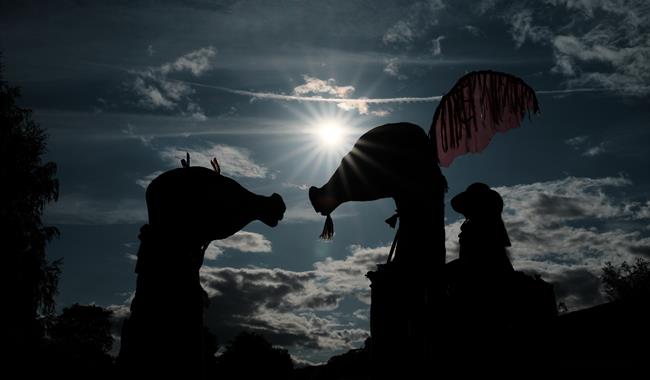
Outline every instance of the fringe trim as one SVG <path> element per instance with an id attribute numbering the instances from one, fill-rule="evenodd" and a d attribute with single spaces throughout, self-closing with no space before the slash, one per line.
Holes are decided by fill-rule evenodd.
<path id="1" fill-rule="evenodd" d="M 440 145 L 444 152 L 457 147 L 466 139 L 471 139 L 473 131 L 477 131 L 481 128 L 494 128 L 501 123 L 505 116 L 512 115 L 519 115 L 521 120 L 526 114 L 531 115 L 539 112 L 539 106 L 534 90 L 521 79 L 510 74 L 492 71 L 477 71 L 464 75 L 442 99 L 435 112 L 429 134 L 430 139 L 436 152 L 436 157 L 439 157 L 436 140 L 440 138 Z M 489 119 L 481 119 L 480 115 L 487 115 Z M 439 120 L 440 128 L 436 129 Z M 476 116 L 476 111 L 482 112 Z"/>
<path id="2" fill-rule="evenodd" d="M 325 223 L 323 229 L 323 230 L 320 236 L 320 239 L 325 240 L 330 240 L 333 238 L 334 234 L 334 230 L 333 221 L 329 213 L 326 217 Z"/>

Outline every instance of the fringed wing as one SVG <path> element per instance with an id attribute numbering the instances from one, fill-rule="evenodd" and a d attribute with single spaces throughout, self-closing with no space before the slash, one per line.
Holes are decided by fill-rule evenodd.
<path id="1" fill-rule="evenodd" d="M 521 79 L 509 74 L 491 71 L 476 71 L 463 76 L 455 85 L 449 93 L 444 96 L 436 110 L 429 133 L 429 137 L 436 148 L 440 165 L 448 167 L 455 158 L 468 152 L 476 153 L 482 151 L 489 143 L 496 132 L 503 132 L 520 126 L 522 120 L 526 114 L 539 113 L 538 103 L 534 90 Z"/>

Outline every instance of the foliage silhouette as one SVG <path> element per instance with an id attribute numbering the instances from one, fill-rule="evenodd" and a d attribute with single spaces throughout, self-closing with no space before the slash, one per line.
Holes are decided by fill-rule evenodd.
<path id="1" fill-rule="evenodd" d="M 617 266 L 608 261 L 602 269 L 603 273 L 601 277 L 605 291 L 611 301 L 622 301 L 641 302 L 650 300 L 650 262 L 638 257 L 632 265 L 624 262 Z"/>
<path id="2" fill-rule="evenodd" d="M 217 373 L 219 378 L 230 379 L 251 379 L 255 378 L 282 379 L 287 379 L 292 375 L 293 367 L 293 362 L 287 350 L 274 347 L 262 336 L 258 334 L 249 332 L 241 332 L 228 344 L 223 354 L 217 357 Z"/>
<path id="3" fill-rule="evenodd" d="M 113 370 L 113 358 L 108 354 L 113 344 L 113 338 L 111 334 L 111 311 L 95 305 L 83 305 L 76 304 L 63 309 L 61 314 L 53 318 L 52 324 L 48 331 L 50 339 L 49 352 L 50 367 L 59 375 L 80 375 L 92 373 L 94 377 L 107 378 Z"/>
<path id="4" fill-rule="evenodd" d="M 0 184 L 0 230 L 2 234 L 2 268 L 0 290 L 4 304 L 11 305 L 11 313 L 3 313 L 2 332 L 14 355 L 23 355 L 25 350 L 34 350 L 43 335 L 43 327 L 39 317 L 53 314 L 62 263 L 61 259 L 49 263 L 46 257 L 45 247 L 52 238 L 59 234 L 55 227 L 44 226 L 41 219 L 44 207 L 49 203 L 58 199 L 59 185 L 56 177 L 56 165 L 51 162 L 43 162 L 42 157 L 46 150 L 47 133 L 32 119 L 32 111 L 21 107 L 17 103 L 20 96 L 20 89 L 4 81 L 0 55 Z"/>

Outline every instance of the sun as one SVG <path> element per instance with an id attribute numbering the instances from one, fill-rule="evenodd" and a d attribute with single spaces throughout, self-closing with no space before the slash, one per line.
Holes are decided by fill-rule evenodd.
<path id="1" fill-rule="evenodd" d="M 288 124 L 287 133 L 282 133 L 282 141 L 292 147 L 287 149 L 285 153 L 276 158 L 276 164 L 291 162 L 294 168 L 289 179 L 308 177 L 318 174 L 329 173 L 338 167 L 342 159 L 352 148 L 355 141 L 366 129 L 361 123 L 363 119 L 357 117 L 352 113 L 330 104 L 322 104 L 314 105 L 308 104 L 303 108 L 299 109 L 289 108 L 294 114 L 295 122 Z"/>
<path id="2" fill-rule="evenodd" d="M 320 142 L 323 146 L 331 148 L 335 147 L 339 147 L 343 141 L 344 137 L 344 128 L 338 120 L 323 120 L 317 124 L 316 129 L 316 134 Z"/>

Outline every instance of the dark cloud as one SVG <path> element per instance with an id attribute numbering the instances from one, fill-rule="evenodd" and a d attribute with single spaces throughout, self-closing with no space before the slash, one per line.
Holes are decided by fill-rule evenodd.
<path id="1" fill-rule="evenodd" d="M 633 254 L 637 255 L 644 256 L 647 258 L 650 258 L 650 245 L 635 245 L 629 247 L 629 251 Z"/>
<path id="2" fill-rule="evenodd" d="M 570 309 L 574 311 L 581 308 L 602 303 L 606 301 L 605 297 L 601 291 L 601 281 L 599 276 L 594 274 L 589 269 L 569 269 L 555 275 L 550 276 L 549 280 L 554 284 L 554 288 L 557 300 L 563 300 Z"/>
<path id="3" fill-rule="evenodd" d="M 65 0 L 54 3 L 46 0 L 8 0 L 3 2 L 3 7 L 12 10 L 23 10 L 30 9 L 34 10 L 38 9 L 49 8 L 60 10 L 67 10 L 75 8 L 103 6 L 140 7 L 163 6 L 174 6 L 185 7 L 199 10 L 203 10 L 227 12 L 231 10 L 233 6 L 242 0 Z"/>
<path id="4" fill-rule="evenodd" d="M 559 196 L 544 194 L 539 194 L 536 201 L 532 205 L 537 213 L 541 215 L 549 215 L 562 218 L 577 218 L 585 215 L 585 211 L 580 203 L 577 199 L 569 197 Z"/>

